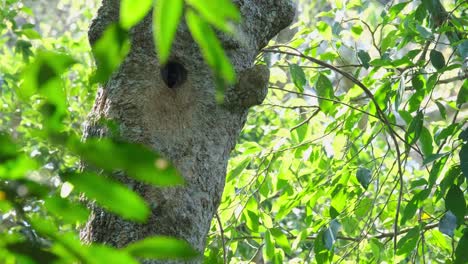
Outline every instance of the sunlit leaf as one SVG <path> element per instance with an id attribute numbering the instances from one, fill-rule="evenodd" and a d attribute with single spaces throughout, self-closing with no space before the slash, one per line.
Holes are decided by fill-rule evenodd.
<path id="1" fill-rule="evenodd" d="M 198 256 L 199 254 L 196 250 L 192 248 L 190 244 L 185 241 L 170 237 L 160 236 L 156 236 L 154 237 L 150 237 L 130 244 L 123 249 L 130 254 L 135 257 L 149 259 L 188 259 L 193 258 Z"/>
<path id="2" fill-rule="evenodd" d="M 153 30 L 154 38 L 158 52 L 160 64 L 165 64 L 170 54 L 171 46 L 175 36 L 183 10 L 184 4 L 183 0 L 158 0 L 154 9 L 153 22 Z"/>
<path id="3" fill-rule="evenodd" d="M 187 3 L 197 11 L 202 16 L 204 20 L 222 30 L 226 32 L 232 31 L 229 22 L 234 21 L 238 22 L 241 19 L 240 14 L 236 6 L 229 0 L 187 0 Z"/>
<path id="4" fill-rule="evenodd" d="M 333 102 L 325 99 L 333 99 L 334 95 L 334 92 L 332 84 L 330 80 L 325 75 L 321 74 L 320 73 L 316 83 L 317 96 L 323 97 L 318 99 L 319 105 L 321 110 L 327 114 L 331 114 L 333 110 Z"/>
<path id="5" fill-rule="evenodd" d="M 215 71 L 216 75 L 221 77 L 228 82 L 232 84 L 235 80 L 235 74 L 234 69 L 226 55 L 220 42 L 217 38 L 215 33 L 207 23 L 202 19 L 192 10 L 188 10 L 186 13 L 186 18 L 188 26 L 193 37 L 200 47 L 205 60 L 211 68 Z M 217 90 L 217 101 L 222 103 L 224 96 L 224 88 L 221 91 Z M 218 87 L 222 87 L 222 85 L 218 85 Z"/>
<path id="6" fill-rule="evenodd" d="M 125 186 L 104 176 L 91 173 L 69 173 L 62 175 L 63 180 L 72 183 L 77 190 L 84 193 L 87 197 L 94 200 L 101 205 L 127 219 L 142 222 L 146 220 L 150 212 L 149 208 L 145 201 L 138 195 Z"/>
<path id="7" fill-rule="evenodd" d="M 108 79 L 119 66 L 126 56 L 130 48 L 130 42 L 128 36 L 128 32 L 122 28 L 121 28 L 119 24 L 110 24 L 105 30 L 103 34 L 94 44 L 92 48 L 92 51 L 96 60 L 97 68 L 92 81 L 103 83 L 108 80 Z"/>
<path id="8" fill-rule="evenodd" d="M 129 29 L 134 26 L 143 19 L 146 14 L 150 11 L 153 1 L 151 0 L 122 0 L 120 3 L 120 23 L 124 29 Z M 156 1 L 159 3 L 160 1 Z"/>

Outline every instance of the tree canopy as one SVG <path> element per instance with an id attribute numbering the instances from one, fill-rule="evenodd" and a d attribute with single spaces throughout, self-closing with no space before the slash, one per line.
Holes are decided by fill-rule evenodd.
<path id="1" fill-rule="evenodd" d="M 206 263 L 411 263 L 468 263 L 468 234 L 466 208 L 468 169 L 468 14 L 468 2 L 461 0 L 382 1 L 344 0 L 328 1 L 298 0 L 295 24 L 279 34 L 259 55 L 257 63 L 267 65 L 271 73 L 268 96 L 263 104 L 250 110 L 248 121 L 231 156 L 223 198 L 209 233 L 204 259 Z M 222 102 L 225 88 L 235 82 L 236 74 L 218 38 L 221 34 L 236 38 L 236 23 L 243 23 L 236 5 L 228 0 L 158 0 L 154 8 L 151 0 L 121 0 L 120 23 L 110 26 L 92 48 L 88 43 L 87 30 L 98 1 L 73 1 L 69 0 L 35 1 L 3 0 L 0 4 L 0 263 L 137 263 L 140 258 L 192 258 L 197 253 L 184 241 L 162 236 L 150 237 L 119 249 L 101 244 L 81 245 L 77 229 L 86 222 L 89 212 L 79 199 L 81 195 L 129 221 L 145 222 L 151 208 L 140 196 L 106 174 L 121 169 L 137 180 L 164 187 L 184 184 L 184 180 L 164 158 L 142 146 L 113 139 L 93 139 L 82 141 L 80 135 L 100 82 L 104 83 L 128 53 L 128 31 L 147 15 L 154 15 L 155 48 L 162 63 L 167 61 L 178 24 L 184 20 L 218 83 L 217 102 Z M 96 170 L 81 170 L 81 161 L 91 164 Z M 101 120 L 111 131 L 117 124 Z M 100 61 L 97 68 L 92 59 L 92 54 Z"/>

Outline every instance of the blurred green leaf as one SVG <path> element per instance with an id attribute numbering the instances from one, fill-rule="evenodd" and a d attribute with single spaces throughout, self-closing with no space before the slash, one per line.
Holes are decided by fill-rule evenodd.
<path id="1" fill-rule="evenodd" d="M 215 71 L 216 77 L 222 77 L 230 84 L 234 83 L 235 79 L 235 74 L 234 69 L 224 51 L 222 46 L 215 33 L 208 24 L 193 11 L 189 9 L 186 13 L 186 18 L 188 26 L 193 37 L 200 47 L 204 58 L 210 67 Z M 217 93 L 216 98 L 218 102 L 222 102 L 224 97 L 224 88 Z M 218 84 L 218 88 L 222 86 Z"/>
<path id="2" fill-rule="evenodd" d="M 156 236 L 154 237 L 150 237 L 130 244 L 123 249 L 130 254 L 135 257 L 149 259 L 190 259 L 199 256 L 199 254 L 196 250 L 192 248 L 190 244 L 185 241 L 170 237 L 160 236 Z"/>
<path id="3" fill-rule="evenodd" d="M 150 10 L 152 6 L 153 0 L 122 0 L 120 3 L 120 23 L 123 28 L 127 30 L 134 26 L 139 22 L 147 15 Z"/>
<path id="4" fill-rule="evenodd" d="M 45 207 L 54 215 L 59 219 L 61 219 L 67 223 L 73 224 L 85 222 L 88 218 L 89 212 L 85 207 L 80 204 L 76 202 L 74 203 L 68 199 L 64 199 L 60 197 L 56 196 L 49 196 L 44 201 Z"/>
<path id="5" fill-rule="evenodd" d="M 130 42 L 128 36 L 128 32 L 115 23 L 108 26 L 101 37 L 95 42 L 92 48 L 92 51 L 96 60 L 97 68 L 94 74 L 93 79 L 94 82 L 105 83 L 108 79 L 124 60 L 130 48 Z"/>
<path id="6" fill-rule="evenodd" d="M 104 176 L 95 174 L 93 173 L 85 172 L 83 173 L 68 173 L 61 175 L 63 180 L 72 183 L 77 190 L 84 193 L 89 198 L 95 200 L 99 204 L 123 217 L 123 218 L 140 222 L 145 222 L 150 212 L 148 205 L 139 195 L 132 191 L 127 187 L 119 183 Z"/>
<path id="7" fill-rule="evenodd" d="M 165 64 L 169 57 L 172 43 L 174 39 L 182 14 L 184 6 L 184 0 L 158 0 L 154 9 L 153 20 L 153 29 L 154 39 L 158 52 L 160 64 Z"/>
<path id="8" fill-rule="evenodd" d="M 365 68 L 368 69 L 370 66 L 369 62 L 371 61 L 371 57 L 370 56 L 367 52 L 363 50 L 359 50 L 357 54 L 358 56 L 358 57 Z"/>
<path id="9" fill-rule="evenodd" d="M 213 25 L 219 29 L 226 32 L 231 32 L 232 30 L 229 21 L 239 22 L 241 18 L 240 14 L 235 4 L 229 0 L 187 0 L 187 4 L 195 9 L 201 16 L 204 20 Z M 191 28 L 192 34 L 193 32 Z"/>
<path id="10" fill-rule="evenodd" d="M 129 176 L 141 181 L 160 186 L 167 186 L 183 184 L 184 180 L 168 160 L 158 155 L 144 146 L 139 144 L 134 144 L 122 142 L 117 142 L 107 138 L 100 139 L 94 138 L 90 138 L 83 142 L 76 138 L 72 137 L 67 145 L 72 151 L 80 156 L 86 162 L 109 171 L 121 169 L 127 172 Z"/>

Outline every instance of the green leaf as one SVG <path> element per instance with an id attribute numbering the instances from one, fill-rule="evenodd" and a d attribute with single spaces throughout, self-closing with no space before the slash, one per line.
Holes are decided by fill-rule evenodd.
<path id="1" fill-rule="evenodd" d="M 235 74 L 233 66 L 230 63 L 219 40 L 217 38 L 215 33 L 207 23 L 202 19 L 192 10 L 188 10 L 186 13 L 186 20 L 191 33 L 193 37 L 200 47 L 205 60 L 208 64 L 215 72 L 217 76 L 221 76 L 230 84 L 234 83 L 235 79 Z M 219 91 L 217 98 L 217 102 L 222 102 L 222 98 L 224 98 L 224 89 Z"/>
<path id="2" fill-rule="evenodd" d="M 414 90 L 419 91 L 425 89 L 426 81 L 423 75 L 419 74 L 414 77 L 413 76 L 411 83 L 412 81 L 412 86 Z"/>
<path id="3" fill-rule="evenodd" d="M 82 205 L 78 203 L 73 203 L 68 199 L 64 199 L 60 197 L 56 196 L 50 196 L 44 200 L 45 207 L 56 217 L 68 223 L 72 224 L 81 223 L 85 222 L 88 218 L 89 213 L 87 209 Z"/>
<path id="4" fill-rule="evenodd" d="M 330 251 L 331 251 L 337 239 L 338 233 L 341 228 L 341 226 L 339 222 L 335 219 L 334 219 L 330 222 L 330 226 L 325 230 L 323 237 L 324 244 L 326 248 Z"/>
<path id="5" fill-rule="evenodd" d="M 465 80 L 457 96 L 457 101 L 456 99 L 457 106 L 460 106 L 465 103 L 468 102 L 468 80 Z"/>
<path id="6" fill-rule="evenodd" d="M 466 203 L 463 192 L 460 189 L 457 185 L 452 185 L 447 194 L 445 198 L 445 205 L 446 209 L 451 211 L 457 218 L 457 223 L 463 223 L 466 209 Z"/>
<path id="7" fill-rule="evenodd" d="M 119 24 L 110 24 L 105 30 L 103 34 L 93 45 L 92 50 L 94 56 L 96 60 L 97 68 L 92 80 L 95 82 L 103 83 L 107 81 L 108 79 L 119 66 L 126 56 L 130 49 L 130 42 L 128 36 L 128 32 L 122 28 L 121 28 Z"/>
<path id="8" fill-rule="evenodd" d="M 407 143 L 407 144 L 412 145 L 419 139 L 423 125 L 423 120 L 424 116 L 422 112 L 418 110 L 418 112 L 414 118 L 409 125 L 407 132 L 405 135 L 405 139 Z"/>
<path id="9" fill-rule="evenodd" d="M 100 244 L 94 244 L 88 248 L 87 252 L 87 256 L 88 263 L 101 263 L 124 264 L 136 264 L 140 263 L 131 256 L 126 252 L 113 248 L 109 246 L 105 246 Z"/>
<path id="10" fill-rule="evenodd" d="M 449 236 L 449 237 L 453 237 L 454 233 L 455 228 L 456 230 L 457 224 L 457 219 L 455 215 L 450 211 L 447 211 L 442 218 L 439 223 L 439 231 Z"/>
<path id="11" fill-rule="evenodd" d="M 235 4 L 229 0 L 187 0 L 187 4 L 188 4 L 196 10 L 204 20 L 213 25 L 219 29 L 226 32 L 230 32 L 233 30 L 229 22 L 231 20 L 236 22 L 240 22 L 241 17 L 239 12 Z"/>
<path id="12" fill-rule="evenodd" d="M 446 109 L 445 109 L 444 105 L 443 105 L 438 101 L 436 101 L 436 104 L 438 108 L 442 118 L 445 119 L 447 119 Z"/>
<path id="13" fill-rule="evenodd" d="M 459 154 L 460 162 L 460 167 L 462 172 L 466 179 L 468 179 L 468 143 L 464 143 L 466 144 L 463 144 Z"/>
<path id="14" fill-rule="evenodd" d="M 400 239 L 397 244 L 397 250 L 396 254 L 399 255 L 405 255 L 409 253 L 415 249 L 418 241 L 419 235 L 419 227 L 415 227 L 408 231 L 405 235 L 405 236 Z"/>
<path id="15" fill-rule="evenodd" d="M 105 177 L 104 176 L 85 172 L 87 173 L 69 173 L 62 175 L 63 180 L 67 181 L 74 185 L 79 191 L 84 193 L 88 198 L 96 200 L 97 203 L 111 211 L 116 213 L 126 219 L 142 222 L 146 220 L 150 212 L 149 208 L 145 201 L 138 195 L 125 186 L 119 183 Z"/>
<path id="16" fill-rule="evenodd" d="M 58 261 L 59 257 L 56 253 L 52 252 L 48 249 L 41 248 L 35 243 L 31 241 L 19 241 L 14 243 L 10 243 L 1 246 L 6 250 L 16 255 L 25 256 L 34 261 L 33 263 L 53 263 Z M 27 263 L 32 263 L 30 262 L 24 262 Z M 20 261 L 15 263 L 20 263 Z"/>
<path id="17" fill-rule="evenodd" d="M 165 64 L 169 58 L 171 47 L 173 41 L 182 15 L 184 4 L 183 0 L 158 0 L 154 9 L 153 20 L 153 31 L 154 39 L 156 46 L 158 50 L 159 59 L 160 64 Z"/>
<path id="18" fill-rule="evenodd" d="M 135 257 L 149 259 L 190 259 L 199 256 L 199 254 L 190 244 L 185 241 L 177 239 L 172 237 L 160 236 L 154 236 L 130 244 L 123 249 L 130 254 Z"/>
<path id="19" fill-rule="evenodd" d="M 369 169 L 360 167 L 357 171 L 356 176 L 359 182 L 364 189 L 367 189 L 371 181 L 371 172 Z"/>
<path id="20" fill-rule="evenodd" d="M 458 139 L 466 142 L 468 141 L 468 127 L 466 127 L 459 135 Z"/>
<path id="21" fill-rule="evenodd" d="M 303 70 L 299 65 L 295 64 L 289 64 L 289 68 L 292 80 L 296 87 L 297 89 L 298 87 L 299 92 L 303 93 L 304 91 L 304 87 L 306 83 L 306 78 L 305 74 Z"/>
<path id="22" fill-rule="evenodd" d="M 129 29 L 134 26 L 144 18 L 146 14 L 150 11 L 153 1 L 151 0 L 122 0 L 120 4 L 120 22 L 121 26 L 125 29 Z"/>
<path id="23" fill-rule="evenodd" d="M 368 69 L 370 66 L 369 61 L 370 63 L 371 58 L 367 51 L 361 50 L 359 50 L 357 54 L 358 56 L 358 57 L 365 68 Z"/>
<path id="24" fill-rule="evenodd" d="M 68 143 L 69 149 L 80 156 L 86 162 L 100 168 L 110 171 L 121 169 L 127 172 L 129 176 L 141 181 L 160 186 L 167 186 L 183 184 L 184 180 L 168 160 L 158 155 L 143 145 L 120 142 L 115 142 L 108 138 L 97 139 L 95 138 L 90 138 L 83 142 L 76 138 L 71 138 Z"/>
<path id="25" fill-rule="evenodd" d="M 431 155 L 433 151 L 433 141 L 432 136 L 430 132 L 427 128 L 423 126 L 421 130 L 419 141 L 421 145 L 421 150 L 425 157 L 427 157 Z"/>
<path id="26" fill-rule="evenodd" d="M 433 49 L 430 53 L 430 60 L 432 65 L 438 70 L 443 69 L 441 68 L 445 67 L 445 61 L 444 57 L 442 53 L 438 51 Z"/>
<path id="27" fill-rule="evenodd" d="M 271 228 L 270 230 L 271 234 L 274 239 L 275 243 L 281 247 L 286 253 L 290 254 L 291 252 L 291 246 L 287 237 L 282 231 L 276 228 Z"/>
<path id="28" fill-rule="evenodd" d="M 455 254 L 455 260 L 454 264 L 464 264 L 468 263 L 468 229 L 465 229 L 463 233 L 463 235 L 458 242 L 457 249 L 456 247 Z"/>
<path id="29" fill-rule="evenodd" d="M 333 99 L 334 95 L 334 92 L 332 84 L 328 77 L 322 74 L 319 74 L 316 84 L 317 95 L 323 98 L 319 98 L 318 100 L 320 108 L 323 112 L 327 114 L 331 114 L 333 112 L 334 106 L 333 102 L 325 99 Z"/>

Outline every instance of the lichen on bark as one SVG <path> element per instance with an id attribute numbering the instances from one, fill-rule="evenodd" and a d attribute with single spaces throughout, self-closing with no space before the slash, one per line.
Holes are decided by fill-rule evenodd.
<path id="1" fill-rule="evenodd" d="M 217 104 L 215 98 L 215 83 L 210 69 L 205 63 L 197 45 L 193 40 L 185 23 L 180 24 L 172 48 L 170 60 L 179 62 L 185 68 L 187 76 L 182 84 L 174 88 L 167 87 L 161 76 L 161 68 L 154 48 L 151 17 L 147 17 L 130 31 L 131 47 L 129 54 L 119 68 L 100 90 L 89 118 L 89 122 L 83 137 L 100 136 L 109 136 L 105 129 L 92 121 L 102 117 L 118 122 L 121 137 L 131 142 L 141 143 L 171 160 L 186 180 L 186 185 L 181 187 L 158 188 L 138 182 L 121 175 L 119 179 L 141 195 L 151 206 L 152 212 L 148 221 L 142 225 L 126 221 L 90 203 L 92 212 L 88 222 L 81 232 L 83 242 L 99 242 L 121 247 L 131 242 L 153 235 L 166 235 L 185 239 L 202 255 L 211 221 L 219 205 L 224 186 L 228 159 L 246 119 L 249 108 L 262 102 L 266 94 L 269 72 L 265 66 L 254 66 L 255 58 L 268 41 L 293 20 L 294 8 L 290 0 L 236 0 L 242 16 L 242 23 L 237 26 L 237 36 L 218 34 L 240 80 L 227 90 L 224 104 Z M 91 45 L 97 40 L 108 25 L 118 21 L 119 0 L 104 0 L 89 30 L 89 37 Z M 198 264 L 201 258 L 191 261 Z M 144 263 L 161 263 L 149 260 Z"/>

